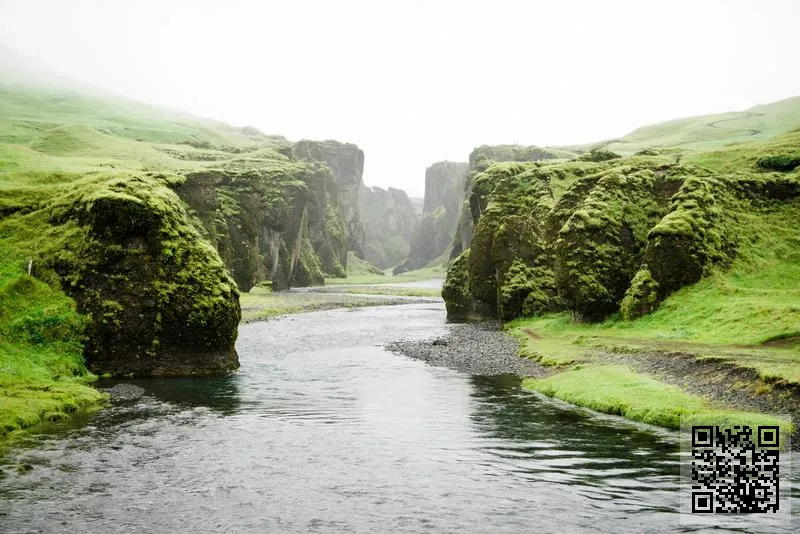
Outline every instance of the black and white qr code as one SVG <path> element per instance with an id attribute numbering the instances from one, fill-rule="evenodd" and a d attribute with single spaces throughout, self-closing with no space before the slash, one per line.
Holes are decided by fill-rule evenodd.
<path id="1" fill-rule="evenodd" d="M 777 513 L 779 506 L 779 426 L 759 426 L 755 428 L 743 425 L 730 428 L 721 428 L 717 426 L 692 426 L 691 483 L 692 513 Z"/>

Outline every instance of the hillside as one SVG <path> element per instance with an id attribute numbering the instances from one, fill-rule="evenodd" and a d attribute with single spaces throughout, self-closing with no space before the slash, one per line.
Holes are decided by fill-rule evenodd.
<path id="1" fill-rule="evenodd" d="M 793 97 L 775 102 L 756 106 L 743 111 L 690 117 L 644 126 L 637 129 L 621 138 L 579 147 L 564 147 L 583 151 L 598 146 L 625 155 L 629 155 L 647 148 L 660 148 L 692 151 L 717 149 L 732 145 L 767 140 L 798 127 L 800 123 L 800 97 Z"/>
<path id="2" fill-rule="evenodd" d="M 349 244 L 361 245 L 348 231 L 359 231 L 358 198 L 364 154 L 354 144 L 304 141 L 301 148 L 283 138 L 121 98 L 25 69 L 25 62 L 9 60 L 6 50 L 0 65 L 0 142 L 0 335 L 6 342 L 0 350 L 0 381 L 5 393 L 0 399 L 0 435 L 43 419 L 57 419 L 87 403 L 98 402 L 101 394 L 83 385 L 97 373 L 130 376 L 208 374 L 237 368 L 239 361 L 234 347 L 240 315 L 239 292 L 261 283 L 277 288 L 324 283 L 324 276 L 344 276 Z"/>
<path id="3" fill-rule="evenodd" d="M 667 426 L 676 426 L 682 409 L 677 399 L 660 395 L 671 388 L 762 412 L 791 414 L 796 433 L 800 419 L 800 237 L 795 222 L 800 216 L 800 98 L 757 107 L 763 115 L 739 114 L 688 119 L 641 128 L 621 142 L 574 149 L 579 156 L 529 163 L 492 160 L 472 173 L 461 228 L 454 237 L 455 257 L 442 290 L 450 316 L 499 316 L 521 344 L 519 354 L 553 368 L 549 377 L 525 381 L 525 387 L 589 408 Z M 720 124 L 736 125 L 737 131 L 718 132 Z M 637 155 L 621 156 L 610 149 Z"/>

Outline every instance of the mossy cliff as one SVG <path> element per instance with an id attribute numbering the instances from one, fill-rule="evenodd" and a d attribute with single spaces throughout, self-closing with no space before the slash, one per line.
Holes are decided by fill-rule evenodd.
<path id="1" fill-rule="evenodd" d="M 21 339 L 13 354 L 31 355 L 13 361 L 38 361 L 34 355 L 52 352 L 69 360 L 78 375 L 87 369 L 72 364 L 80 353 L 91 371 L 121 375 L 179 375 L 225 371 L 238 367 L 234 344 L 239 317 L 238 286 L 247 291 L 256 282 L 271 281 L 276 288 L 323 283 L 323 273 L 344 277 L 349 237 L 336 178 L 329 165 L 304 149 L 293 153 L 294 144 L 279 136 L 266 135 L 252 127 L 238 128 L 98 92 L 49 84 L 6 84 L 0 75 L 0 239 L 2 282 L 14 287 L 26 276 L 71 303 L 73 316 L 44 308 L 28 312 L 0 302 L 0 316 L 10 337 Z M 359 185 L 364 154 L 353 145 L 326 143 L 318 155 L 340 171 L 343 182 Z M 34 371 L 55 380 L 64 366 L 41 364 Z M 32 387 L 49 387 L 45 382 L 34 381 Z M 29 258 L 32 262 L 31 277 L 27 273 Z"/>
<path id="2" fill-rule="evenodd" d="M 414 206 L 405 191 L 390 187 L 386 189 L 362 186 L 359 200 L 361 216 L 365 231 L 364 259 L 382 269 L 394 266 L 407 257 L 414 232 L 419 222 L 419 217 Z"/>
<path id="3" fill-rule="evenodd" d="M 492 191 L 486 190 L 486 186 L 476 188 L 475 179 L 495 162 L 533 162 L 566 157 L 572 154 L 563 151 L 535 146 L 509 145 L 482 145 L 472 151 L 469 157 L 469 166 L 464 184 L 463 203 L 459 209 L 460 213 L 449 256 L 451 260 L 455 259 L 460 253 L 470 247 L 475 223 L 485 207 L 486 197 Z"/>
<path id="4" fill-rule="evenodd" d="M 361 218 L 359 203 L 359 195 L 363 184 L 362 180 L 364 164 L 364 154 L 362 150 L 353 144 L 329 140 L 325 141 L 317 141 L 303 140 L 292 146 L 292 156 L 299 161 L 315 161 L 324 163 L 331 169 L 335 182 L 339 205 L 347 233 L 347 249 L 355 252 L 357 256 L 364 258 L 365 233 Z M 347 255 L 339 259 L 346 270 Z"/>
<path id="5" fill-rule="evenodd" d="M 446 253 L 456 229 L 464 196 L 464 185 L 469 167 L 467 163 L 440 161 L 426 168 L 423 215 L 410 243 L 410 249 L 404 262 L 395 268 L 395 274 L 424 267 Z"/>
<path id="6" fill-rule="evenodd" d="M 217 249 L 241 290 L 247 291 L 260 281 L 270 281 L 274 289 L 323 284 L 325 275 L 344 276 L 347 251 L 347 239 L 343 220 L 339 211 L 336 188 L 330 170 L 319 164 L 299 164 L 285 159 L 255 170 L 224 170 L 212 169 L 188 173 L 184 183 L 175 189 L 191 208 L 205 230 L 206 237 Z"/>
<path id="7" fill-rule="evenodd" d="M 763 173 L 755 163 L 734 174 L 694 163 L 677 163 L 673 156 L 634 156 L 625 158 L 583 158 L 561 163 L 493 163 L 471 179 L 470 213 L 475 226 L 468 253 L 462 253 L 451 267 L 443 292 L 450 314 L 479 313 L 506 319 L 568 309 L 576 321 L 597 321 L 619 312 L 626 318 L 635 318 L 649 312 L 674 291 L 698 281 L 713 269 L 726 269 L 743 249 L 751 250 L 754 238 L 751 219 L 783 205 L 797 206 L 800 195 L 800 179 L 797 173 Z"/>
<path id="8" fill-rule="evenodd" d="M 97 373 L 152 375 L 213 373 L 239 367 L 234 345 L 240 314 L 237 288 L 214 249 L 198 233 L 181 202 L 169 186 L 180 178 L 163 174 L 100 173 L 88 176 L 43 173 L 16 187 L 5 187 L 0 195 L 0 244 L 19 266 L 17 274 L 10 277 L 25 281 L 24 267 L 30 263 L 33 277 L 55 290 L 61 290 L 75 300 L 76 309 L 83 317 L 83 352 L 88 368 Z M 39 316 L 18 318 L 16 327 L 41 340 L 59 340 L 64 323 L 45 309 Z"/>

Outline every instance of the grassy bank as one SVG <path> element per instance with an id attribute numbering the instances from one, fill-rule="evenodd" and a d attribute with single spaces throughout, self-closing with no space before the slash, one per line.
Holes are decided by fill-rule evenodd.
<path id="1" fill-rule="evenodd" d="M 387 270 L 388 274 L 381 275 L 367 272 L 348 272 L 348 278 L 325 278 L 325 285 L 364 285 L 387 284 L 395 284 L 424 281 L 435 279 L 442 279 L 445 277 L 447 270 L 443 264 L 438 266 L 415 270 L 396 275 L 391 275 L 391 270 Z"/>
<path id="2" fill-rule="evenodd" d="M 88 386 L 96 377 L 88 373 L 83 363 L 81 337 L 84 319 L 74 311 L 74 303 L 61 292 L 26 274 L 21 264 L 5 251 L 0 248 L 0 302 L 0 365 L 0 443 L 9 440 L 19 431 L 43 421 L 59 421 L 81 408 L 101 403 L 105 396 Z"/>
<path id="3" fill-rule="evenodd" d="M 766 413 L 782 415 L 786 412 L 784 401 L 795 397 L 791 390 L 800 384 L 800 349 L 795 344 L 780 348 L 772 346 L 747 346 L 726 344 L 727 336 L 698 328 L 698 324 L 714 325 L 713 318 L 693 324 L 696 334 L 691 341 L 673 340 L 663 333 L 678 332 L 685 319 L 678 314 L 661 316 L 657 321 L 647 318 L 628 324 L 613 319 L 599 325 L 573 324 L 567 314 L 555 314 L 541 318 L 516 320 L 507 325 L 509 332 L 520 340 L 519 354 L 551 367 L 554 373 L 546 378 L 526 380 L 525 387 L 559 399 L 605 413 L 620 415 L 635 420 L 672 428 L 678 428 L 681 416 L 691 416 L 700 421 L 714 420 L 719 425 L 731 420 L 738 424 L 779 424 L 788 429 L 789 421 L 773 422 L 775 417 Z M 670 383 L 663 381 L 659 372 L 681 364 L 686 355 L 694 360 L 699 370 L 705 362 L 717 366 L 715 376 L 724 376 L 722 369 L 740 370 L 744 378 L 735 382 L 713 383 L 708 374 L 673 372 Z M 728 403 L 732 387 L 740 395 L 749 396 L 758 406 L 761 413 L 733 408 Z M 703 391 L 702 397 L 689 391 Z M 704 307 L 710 304 L 698 298 Z M 725 314 L 723 305 L 717 313 Z M 779 400 L 773 407 L 770 399 Z"/>
<path id="4" fill-rule="evenodd" d="M 621 365 L 595 365 L 583 367 L 578 366 L 546 378 L 526 380 L 523 385 L 528 388 L 559 399 L 600 412 L 622 416 L 632 420 L 679 430 L 682 424 L 714 424 L 728 427 L 734 425 L 780 425 L 784 436 L 791 434 L 791 422 L 775 416 L 731 409 L 696 395 L 688 393 L 675 386 L 641 374 Z"/>
<path id="5" fill-rule="evenodd" d="M 243 323 L 265 320 L 279 316 L 332 309 L 404 304 L 429 301 L 431 299 L 416 298 L 410 298 L 400 295 L 391 295 L 377 294 L 372 296 L 341 293 L 319 292 L 276 292 L 272 293 L 250 293 L 240 295 Z"/>

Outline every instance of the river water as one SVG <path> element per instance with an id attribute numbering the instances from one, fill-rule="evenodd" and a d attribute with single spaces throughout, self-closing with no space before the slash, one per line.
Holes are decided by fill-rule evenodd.
<path id="1" fill-rule="evenodd" d="M 443 304 L 433 303 L 318 312 L 241 326 L 238 347 L 242 368 L 228 377 L 139 381 L 149 394 L 137 403 L 117 405 L 88 416 L 73 427 L 42 435 L 0 459 L 0 532 L 575 532 L 601 530 L 612 532 L 654 532 L 679 530 L 679 458 L 677 434 L 591 413 L 520 390 L 517 377 L 477 377 L 437 368 L 383 350 L 387 341 L 441 336 L 446 330 Z"/>

